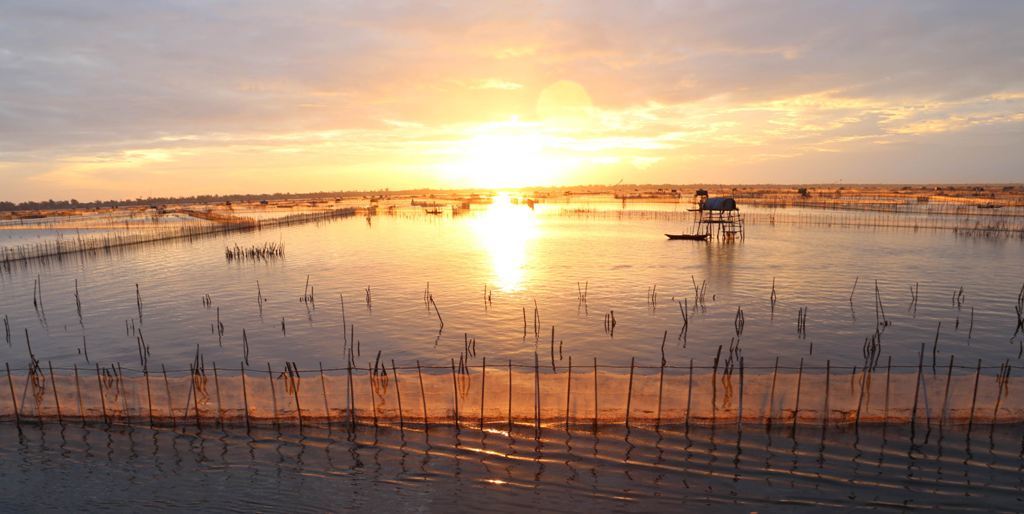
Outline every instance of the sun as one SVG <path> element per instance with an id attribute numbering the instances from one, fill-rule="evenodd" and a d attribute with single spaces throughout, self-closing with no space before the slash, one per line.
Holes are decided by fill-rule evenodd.
<path id="1" fill-rule="evenodd" d="M 491 188 L 510 188 L 552 185 L 565 170 L 565 160 L 557 155 L 552 139 L 544 134 L 541 127 L 515 121 L 494 126 L 482 127 L 455 145 L 452 161 L 445 167 L 448 177 L 453 183 L 468 187 Z"/>

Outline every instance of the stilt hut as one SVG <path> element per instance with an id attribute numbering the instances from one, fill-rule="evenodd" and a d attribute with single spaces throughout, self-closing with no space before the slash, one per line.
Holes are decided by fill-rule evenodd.
<path id="1" fill-rule="evenodd" d="M 702 189 L 695 192 L 696 207 L 692 210 L 694 214 L 694 234 L 706 234 L 709 238 L 732 239 L 737 237 L 744 238 L 744 223 L 735 199 L 730 197 L 709 197 L 707 191 Z"/>

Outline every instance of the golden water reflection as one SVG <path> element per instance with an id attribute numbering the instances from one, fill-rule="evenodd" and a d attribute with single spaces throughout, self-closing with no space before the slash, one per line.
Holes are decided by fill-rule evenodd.
<path id="1" fill-rule="evenodd" d="M 540 233 L 540 223 L 531 209 L 524 205 L 520 205 L 507 193 L 499 193 L 485 212 L 470 219 L 469 223 L 478 240 L 491 259 L 494 277 L 493 286 L 505 291 L 519 291 L 526 277 L 529 242 Z"/>

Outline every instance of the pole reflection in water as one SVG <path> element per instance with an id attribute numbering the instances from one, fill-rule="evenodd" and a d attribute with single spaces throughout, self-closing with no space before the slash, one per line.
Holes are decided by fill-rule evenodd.
<path id="1" fill-rule="evenodd" d="M 820 509 L 824 507 L 911 508 L 946 507 L 956 511 L 1016 510 L 1024 497 L 1019 473 L 1022 454 L 1019 429 L 1008 425 L 969 439 L 965 431 L 948 430 L 943 436 L 911 443 L 905 427 L 833 429 L 822 440 L 819 428 L 800 428 L 792 438 L 788 427 L 742 431 L 675 426 L 660 430 L 608 428 L 595 433 L 546 430 L 535 440 L 532 427 L 518 427 L 512 432 L 431 426 L 430 432 L 362 427 L 350 436 L 329 429 L 277 430 L 186 432 L 137 428 L 48 424 L 27 426 L 20 435 L 12 426 L 0 426 L 0 492 L 10 510 L 245 508 L 249 510 L 317 511 L 367 508 L 382 511 L 477 509 L 498 510 L 663 509 L 687 507 L 707 511 Z"/>

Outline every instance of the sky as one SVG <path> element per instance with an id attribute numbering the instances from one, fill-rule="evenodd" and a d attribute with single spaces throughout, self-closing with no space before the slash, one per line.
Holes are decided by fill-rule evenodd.
<path id="1" fill-rule="evenodd" d="M 564 1 L 216 1 L 0 0 L 0 200 L 91 199 L 204 194 L 421 188 L 506 187 L 630 183 L 952 183 L 1024 182 L 1024 1 Z"/>

